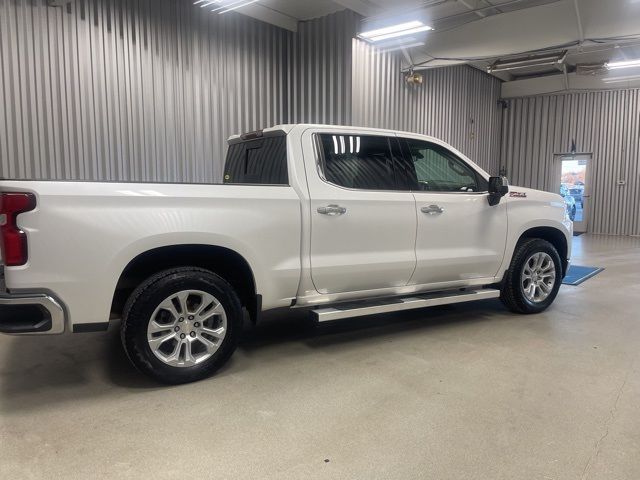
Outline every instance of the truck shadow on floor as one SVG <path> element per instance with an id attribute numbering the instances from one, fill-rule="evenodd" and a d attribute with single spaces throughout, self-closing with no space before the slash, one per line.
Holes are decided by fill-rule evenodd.
<path id="1" fill-rule="evenodd" d="M 88 334 L 65 334 L 61 336 L 21 337 L 2 337 L 0 346 L 0 414 L 40 408 L 45 401 L 48 405 L 113 395 L 113 389 L 122 389 L 125 394 L 171 388 L 157 383 L 136 371 L 130 363 L 120 344 L 119 325 L 114 323 L 107 332 Z M 465 335 L 464 331 L 479 323 L 518 321 L 521 317 L 510 314 L 496 299 L 466 304 L 448 305 L 417 310 L 348 319 L 317 325 L 306 311 L 277 311 L 266 313 L 256 327 L 247 321 L 241 342 L 235 355 L 215 376 L 202 382 L 214 382 L 219 378 L 261 366 L 286 356 L 288 360 L 317 349 L 349 349 L 362 344 L 391 339 L 400 340 L 408 336 L 429 335 L 436 331 L 453 330 L 456 335 Z"/>
<path id="2" fill-rule="evenodd" d="M 257 325 L 246 330 L 239 348 L 247 352 L 254 353 L 263 348 L 271 348 L 275 344 L 286 342 L 302 342 L 309 348 L 321 348 L 344 345 L 348 349 L 348 344 L 374 340 L 378 337 L 394 336 L 399 338 L 423 333 L 427 335 L 436 330 L 466 328 L 476 323 L 490 321 L 499 322 L 523 318 L 506 310 L 498 299 L 457 304 L 437 306 L 413 310 L 344 319 L 318 324 L 311 317 L 309 313 L 303 310 L 298 311 L 268 312 Z"/>

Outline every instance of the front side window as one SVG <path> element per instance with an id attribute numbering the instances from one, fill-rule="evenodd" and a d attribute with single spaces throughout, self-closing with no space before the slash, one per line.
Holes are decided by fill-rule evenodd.
<path id="1" fill-rule="evenodd" d="M 405 144 L 413 164 L 412 169 L 414 170 L 419 190 L 439 192 L 481 192 L 487 190 L 486 181 L 473 169 L 447 149 L 439 145 L 419 140 L 406 139 Z"/>
<path id="2" fill-rule="evenodd" d="M 319 134 L 322 153 L 321 158 L 322 169 L 326 180 L 331 183 L 340 186 L 354 189 L 377 190 L 392 190 L 396 189 L 391 142 L 396 140 L 385 136 L 329 134 Z"/>
<path id="3" fill-rule="evenodd" d="M 245 184 L 280 185 L 288 185 L 286 135 L 273 136 L 237 142 L 229 145 L 225 164 L 224 183 Z"/>

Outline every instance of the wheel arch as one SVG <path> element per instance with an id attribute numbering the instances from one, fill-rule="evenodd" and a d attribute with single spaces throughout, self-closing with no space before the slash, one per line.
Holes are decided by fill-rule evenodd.
<path id="1" fill-rule="evenodd" d="M 128 262 L 120 274 L 114 290 L 111 306 L 111 315 L 120 316 L 127 299 L 136 287 L 145 279 L 163 270 L 183 266 L 191 266 L 203 268 L 209 270 L 225 279 L 237 292 L 242 304 L 249 312 L 252 320 L 256 321 L 261 309 L 261 298 L 257 293 L 255 275 L 249 263 L 244 256 L 232 249 L 220 246 L 201 244 L 177 244 L 157 247 L 141 252 Z"/>
<path id="2" fill-rule="evenodd" d="M 523 240 L 531 238 L 539 238 L 547 241 L 553 245 L 559 253 L 562 264 L 562 279 L 565 276 L 568 268 L 568 257 L 569 247 L 566 235 L 559 229 L 551 226 L 550 226 L 537 226 L 525 230 L 520 236 L 516 244 L 515 248 L 517 248 Z"/>

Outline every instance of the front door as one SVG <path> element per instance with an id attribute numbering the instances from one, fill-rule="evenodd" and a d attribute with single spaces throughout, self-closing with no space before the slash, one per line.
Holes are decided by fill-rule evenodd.
<path id="1" fill-rule="evenodd" d="M 400 155 L 397 139 L 393 136 L 334 133 L 320 129 L 306 132 L 302 142 L 313 142 L 315 147 L 304 151 L 315 151 L 318 158 L 305 160 L 310 199 L 311 235 L 310 249 L 311 275 L 315 288 L 321 293 L 341 293 L 403 286 L 407 284 L 414 270 L 416 262 L 414 248 L 416 229 L 415 202 L 411 192 L 397 190 L 393 155 Z"/>
<path id="2" fill-rule="evenodd" d="M 469 280 L 494 277 L 498 273 L 504 254 L 507 231 L 506 201 L 494 206 L 488 204 L 487 181 L 479 172 L 461 158 L 442 145 L 415 139 L 406 139 L 403 146 L 418 187 L 414 192 L 418 221 L 416 243 L 417 267 L 410 284 L 431 284 L 454 282 L 462 284 Z"/>

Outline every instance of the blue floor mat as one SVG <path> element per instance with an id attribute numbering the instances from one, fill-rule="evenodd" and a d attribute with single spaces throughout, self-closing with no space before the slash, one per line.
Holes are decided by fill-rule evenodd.
<path id="1" fill-rule="evenodd" d="M 604 268 L 598 267 L 580 266 L 574 265 L 570 265 L 567 274 L 563 280 L 562 284 L 575 286 L 579 285 L 588 279 L 596 275 L 604 270 Z"/>

